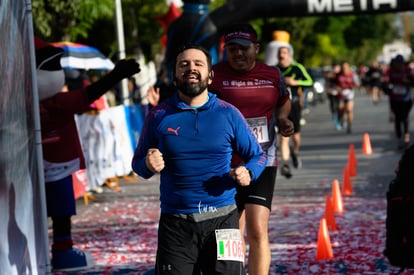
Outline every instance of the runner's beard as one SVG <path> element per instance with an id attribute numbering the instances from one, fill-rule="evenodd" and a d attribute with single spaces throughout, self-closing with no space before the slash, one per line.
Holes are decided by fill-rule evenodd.
<path id="1" fill-rule="evenodd" d="M 208 78 L 205 79 L 200 81 L 196 83 L 179 80 L 176 80 L 176 85 L 177 89 L 183 93 L 185 95 L 191 98 L 193 98 L 201 94 L 208 86 Z"/>

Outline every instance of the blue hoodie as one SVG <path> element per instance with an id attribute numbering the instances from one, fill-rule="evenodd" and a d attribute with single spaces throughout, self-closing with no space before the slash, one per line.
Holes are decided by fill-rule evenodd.
<path id="1" fill-rule="evenodd" d="M 158 148 L 163 155 L 165 166 L 160 175 L 160 191 L 161 213 L 180 214 L 200 213 L 202 209 L 212 209 L 235 204 L 236 182 L 229 176 L 231 160 L 233 151 L 237 152 L 244 161 L 246 168 L 251 171 L 253 182 L 265 168 L 266 156 L 240 112 L 232 105 L 219 99 L 213 94 L 209 93 L 209 101 L 199 108 L 194 108 L 182 102 L 176 94 L 153 109 L 146 118 L 139 142 L 132 161 L 132 168 L 140 177 L 149 178 L 154 175 L 145 165 L 146 154 L 149 148 Z"/>

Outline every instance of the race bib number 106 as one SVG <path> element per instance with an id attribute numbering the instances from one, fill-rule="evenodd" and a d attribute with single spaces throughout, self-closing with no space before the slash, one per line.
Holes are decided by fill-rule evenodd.
<path id="1" fill-rule="evenodd" d="M 215 231 L 217 246 L 217 260 L 228 260 L 235 261 L 244 262 L 244 253 L 242 243 L 240 229 L 219 229 Z"/>

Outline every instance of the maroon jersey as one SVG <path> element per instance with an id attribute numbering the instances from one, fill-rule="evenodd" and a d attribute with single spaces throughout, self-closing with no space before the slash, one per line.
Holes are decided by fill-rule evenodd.
<path id="1" fill-rule="evenodd" d="M 268 165 L 275 165 L 276 134 L 275 129 L 276 123 L 275 110 L 289 99 L 289 95 L 279 69 L 262 63 L 256 63 L 255 67 L 249 72 L 245 73 L 239 73 L 233 70 L 226 61 L 217 64 L 213 67 L 214 75 L 213 81 L 209 88 L 209 90 L 217 94 L 222 99 L 230 103 L 239 109 L 246 119 L 255 134 L 263 149 L 268 151 Z M 273 148 L 271 152 L 268 148 Z"/>
<path id="2" fill-rule="evenodd" d="M 343 89 L 351 89 L 354 87 L 355 83 L 355 76 L 353 73 L 349 73 L 345 74 L 346 73 L 341 73 L 336 76 L 336 82 L 339 87 Z"/>
<path id="3" fill-rule="evenodd" d="M 348 100 L 352 100 L 355 95 L 354 86 L 358 84 L 357 83 L 355 78 L 355 74 L 353 72 L 345 73 L 343 72 L 336 75 L 336 85 L 339 87 L 338 96 L 339 99 Z"/>

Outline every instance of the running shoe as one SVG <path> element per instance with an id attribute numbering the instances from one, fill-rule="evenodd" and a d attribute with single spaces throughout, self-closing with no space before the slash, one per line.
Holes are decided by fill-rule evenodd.
<path id="1" fill-rule="evenodd" d="M 291 154 L 293 166 L 295 168 L 300 168 L 301 166 L 301 160 L 297 154 L 296 154 L 292 151 L 291 150 Z"/>
<path id="2" fill-rule="evenodd" d="M 69 272 L 82 270 L 87 269 L 94 266 L 94 262 L 91 254 L 86 252 L 81 251 L 75 248 L 70 248 L 72 249 L 62 251 L 52 250 L 52 266 L 54 271 L 64 271 Z"/>
<path id="3" fill-rule="evenodd" d="M 352 132 L 352 130 L 351 125 L 348 125 L 347 128 L 347 134 L 351 134 Z"/>
<path id="4" fill-rule="evenodd" d="M 390 113 L 389 116 L 389 122 L 392 123 L 393 123 L 395 118 L 394 115 L 395 114 Z"/>
<path id="5" fill-rule="evenodd" d="M 404 143 L 402 139 L 397 139 L 397 148 L 398 150 L 402 150 L 404 146 Z"/>
<path id="6" fill-rule="evenodd" d="M 337 130 L 339 131 L 343 129 L 343 126 L 341 122 L 340 121 L 336 121 L 335 124 L 336 131 Z"/>
<path id="7" fill-rule="evenodd" d="M 286 164 L 282 166 L 281 170 L 281 174 L 287 178 L 288 179 L 292 177 L 291 171 L 290 170 L 289 165 Z"/>
<path id="8" fill-rule="evenodd" d="M 398 141 L 398 149 L 401 150 L 405 150 L 409 147 L 410 143 L 411 142 L 407 141 L 401 139 L 399 140 Z"/>

